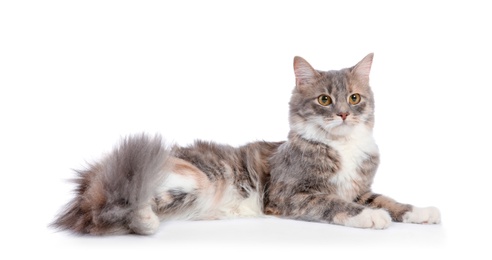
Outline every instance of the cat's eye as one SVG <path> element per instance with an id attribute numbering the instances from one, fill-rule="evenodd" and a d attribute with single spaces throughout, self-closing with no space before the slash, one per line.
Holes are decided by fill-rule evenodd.
<path id="1" fill-rule="evenodd" d="M 318 103 L 323 106 L 327 106 L 331 104 L 332 102 L 332 100 L 330 96 L 326 95 L 320 95 L 318 98 Z"/>
<path id="2" fill-rule="evenodd" d="M 349 96 L 349 103 L 353 105 L 355 105 L 359 103 L 360 103 L 361 99 L 361 98 L 360 94 L 356 93 L 355 93 Z"/>

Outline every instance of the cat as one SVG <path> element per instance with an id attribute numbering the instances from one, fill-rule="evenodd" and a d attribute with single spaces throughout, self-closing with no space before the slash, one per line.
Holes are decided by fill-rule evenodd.
<path id="1" fill-rule="evenodd" d="M 157 231 L 161 221 L 173 219 L 204 220 L 270 215 L 286 218 L 335 224 L 361 228 L 386 229 L 392 221 L 398 222 L 440 224 L 440 211 L 434 207 L 422 208 L 396 202 L 391 198 L 372 192 L 371 185 L 379 163 L 378 148 L 372 135 L 374 123 L 374 97 L 368 82 L 373 58 L 372 52 L 354 66 L 340 70 L 324 71 L 315 70 L 307 61 L 300 57 L 294 57 L 294 70 L 296 82 L 289 105 L 290 131 L 286 142 L 254 142 L 238 147 L 202 141 L 183 147 L 177 145 L 167 146 L 159 135 L 151 136 L 144 134 L 128 136 L 101 160 L 78 172 L 76 196 L 54 220 L 53 227 L 81 234 L 103 235 L 128 233 L 150 235 Z"/>

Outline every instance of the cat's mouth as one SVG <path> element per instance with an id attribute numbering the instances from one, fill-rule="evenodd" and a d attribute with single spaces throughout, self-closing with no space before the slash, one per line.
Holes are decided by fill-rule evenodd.
<path id="1" fill-rule="evenodd" d="M 338 134 L 342 134 L 345 132 L 350 131 L 350 129 L 352 129 L 353 124 L 352 120 L 347 119 L 343 120 L 341 118 L 337 119 L 333 119 L 328 121 L 327 120 L 323 126 L 323 128 L 328 132 L 335 132 Z"/>
<path id="2" fill-rule="evenodd" d="M 328 121 L 324 121 L 326 122 L 326 126 L 330 128 L 334 127 L 347 126 L 351 125 L 352 123 L 351 121 L 347 119 L 336 118 Z"/>

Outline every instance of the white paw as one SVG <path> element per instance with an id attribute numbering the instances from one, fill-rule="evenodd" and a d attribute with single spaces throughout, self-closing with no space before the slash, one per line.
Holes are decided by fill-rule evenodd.
<path id="1" fill-rule="evenodd" d="M 153 211 L 150 206 L 137 211 L 130 225 L 130 227 L 135 233 L 143 235 L 149 235 L 154 234 L 157 230 L 160 224 L 159 218 L 158 217 Z"/>
<path id="2" fill-rule="evenodd" d="M 441 219 L 440 215 L 440 211 L 437 208 L 433 207 L 420 208 L 418 207 L 414 207 L 411 209 L 413 210 L 408 212 L 403 215 L 403 222 L 407 223 L 428 224 L 435 224 L 440 223 Z"/>
<path id="3" fill-rule="evenodd" d="M 384 229 L 388 227 L 392 221 L 390 216 L 388 212 L 382 209 L 374 209 L 366 208 L 359 214 L 348 219 L 344 224 L 347 226 L 362 228 Z"/>

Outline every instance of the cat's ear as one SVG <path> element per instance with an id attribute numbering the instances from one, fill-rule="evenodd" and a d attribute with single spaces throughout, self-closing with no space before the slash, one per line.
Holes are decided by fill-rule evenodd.
<path id="1" fill-rule="evenodd" d="M 353 67 L 351 69 L 352 74 L 358 78 L 363 82 L 369 83 L 369 76 L 372 64 L 374 54 L 372 53 L 371 53 L 366 56 L 358 63 Z"/>
<path id="2" fill-rule="evenodd" d="M 306 60 L 298 56 L 297 56 L 295 57 L 294 58 L 294 70 L 296 78 L 296 86 L 299 87 L 306 84 L 310 82 L 320 75 Z"/>

